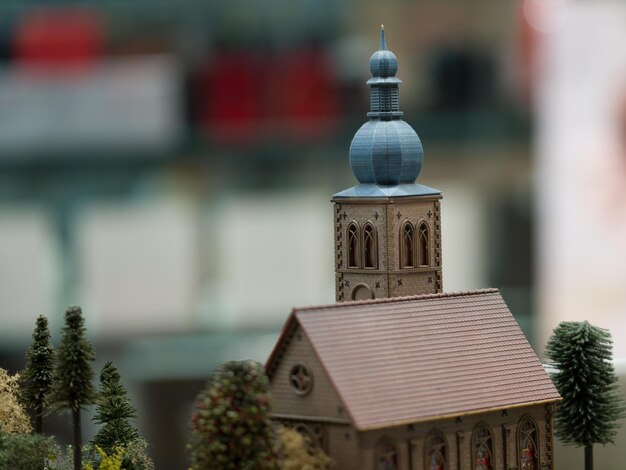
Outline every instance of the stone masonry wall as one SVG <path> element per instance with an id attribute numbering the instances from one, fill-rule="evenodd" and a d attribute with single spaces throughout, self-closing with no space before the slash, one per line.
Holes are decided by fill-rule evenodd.
<path id="1" fill-rule="evenodd" d="M 336 301 L 352 300 L 354 288 L 361 284 L 367 285 L 375 298 L 391 297 L 442 292 L 443 288 L 441 266 L 441 219 L 440 196 L 424 196 L 418 197 L 378 199 L 334 199 L 335 238 Z M 376 228 L 378 241 L 378 269 L 347 268 L 347 228 L 352 221 L 362 228 L 368 221 Z M 400 233 L 402 226 L 408 219 L 416 227 L 423 220 L 429 225 L 430 239 L 430 266 L 400 269 Z"/>

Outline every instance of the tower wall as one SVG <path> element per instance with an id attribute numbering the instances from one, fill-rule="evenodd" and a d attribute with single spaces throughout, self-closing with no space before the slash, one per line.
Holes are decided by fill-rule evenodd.
<path id="1" fill-rule="evenodd" d="M 396 198 L 333 198 L 335 223 L 335 253 L 336 301 L 357 300 L 371 292 L 371 297 L 379 298 L 421 294 L 437 293 L 442 291 L 441 259 L 441 230 L 440 195 Z M 371 223 L 376 228 L 377 242 L 377 266 L 373 268 L 365 268 L 362 264 L 357 268 L 348 266 L 348 226 L 353 222 L 362 230 L 366 223 Z M 408 220 L 416 229 L 421 221 L 425 222 L 429 228 L 428 266 L 402 267 L 400 259 L 402 230 L 403 226 Z M 355 296 L 356 289 L 360 289 L 361 297 Z M 362 252 L 362 232 L 359 249 Z"/>

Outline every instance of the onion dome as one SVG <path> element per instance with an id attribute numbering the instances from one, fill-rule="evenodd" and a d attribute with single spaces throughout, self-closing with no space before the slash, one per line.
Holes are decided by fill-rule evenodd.
<path id="1" fill-rule="evenodd" d="M 404 115 L 399 109 L 399 85 L 401 81 L 396 76 L 398 64 L 395 54 L 387 49 L 383 27 L 381 27 L 380 49 L 370 57 L 370 70 L 373 76 L 367 83 L 370 87 L 370 112 L 366 115 L 371 119 L 359 129 L 352 140 L 349 154 L 351 167 L 356 178 L 362 184 L 394 185 L 414 183 L 420 173 L 423 162 L 423 150 L 421 142 L 413 128 L 400 118 Z"/>

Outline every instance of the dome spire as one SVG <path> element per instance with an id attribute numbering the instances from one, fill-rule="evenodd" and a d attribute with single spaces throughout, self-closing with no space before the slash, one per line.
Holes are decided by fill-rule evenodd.
<path id="1" fill-rule="evenodd" d="M 371 56 L 369 64 L 372 77 L 366 82 L 370 87 L 370 110 L 367 114 L 370 120 L 359 129 L 352 142 L 350 149 L 350 160 L 353 171 L 359 182 L 363 184 L 393 185 L 414 183 L 421 170 L 423 159 L 423 151 L 421 143 L 415 131 L 401 119 L 403 115 L 399 108 L 399 84 L 403 82 L 395 76 L 398 69 L 398 60 L 394 53 L 387 49 L 384 28 L 381 24 L 380 37 L 380 49 Z"/>
<path id="2" fill-rule="evenodd" d="M 386 40 L 385 39 L 384 26 L 385 25 L 381 24 L 380 39 L 380 50 L 387 50 Z"/>

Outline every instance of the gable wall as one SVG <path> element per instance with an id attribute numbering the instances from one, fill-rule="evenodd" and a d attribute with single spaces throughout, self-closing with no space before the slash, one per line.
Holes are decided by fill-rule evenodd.
<path id="1" fill-rule="evenodd" d="M 319 420 L 328 419 L 349 422 L 347 414 L 327 375 L 317 357 L 309 341 L 298 325 L 293 332 L 293 337 L 270 380 L 271 401 L 273 414 L 280 415 L 313 417 Z M 292 367 L 299 363 L 305 365 L 312 374 L 314 382 L 311 392 L 304 396 L 299 395 L 294 392 L 289 380 L 289 374 Z"/>

